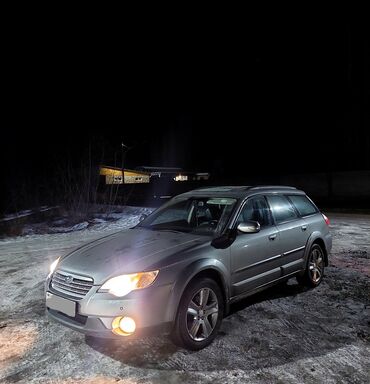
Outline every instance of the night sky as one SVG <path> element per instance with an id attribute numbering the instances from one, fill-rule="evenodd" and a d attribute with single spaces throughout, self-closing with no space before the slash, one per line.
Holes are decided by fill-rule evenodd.
<path id="1" fill-rule="evenodd" d="M 93 161 L 121 166 L 120 142 L 132 147 L 125 158 L 127 167 L 142 165 L 175 166 L 198 171 L 207 171 L 219 176 L 246 173 L 282 174 L 292 172 L 330 171 L 370 169 L 369 96 L 370 83 L 369 38 L 364 29 L 353 22 L 333 25 L 279 26 L 260 25 L 249 30 L 213 35 L 207 34 L 190 41 L 184 38 L 160 42 L 148 36 L 138 44 L 123 45 L 119 55 L 98 43 L 66 45 L 36 45 L 25 37 L 10 59 L 2 143 L 4 193 L 9 195 L 23 179 L 34 184 L 42 177 L 53 174 L 55 167 L 69 159 L 76 167 L 91 147 Z"/>

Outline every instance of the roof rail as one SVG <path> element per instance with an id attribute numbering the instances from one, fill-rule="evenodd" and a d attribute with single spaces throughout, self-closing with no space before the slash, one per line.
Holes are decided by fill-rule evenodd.
<path id="1" fill-rule="evenodd" d="M 249 190 L 262 189 L 281 189 L 296 190 L 296 188 L 291 186 L 275 185 L 264 185 L 266 186 L 260 185 L 262 186 L 255 186 L 248 188 Z"/>
<path id="2" fill-rule="evenodd" d="M 196 191 L 203 190 L 219 190 L 221 191 L 227 189 L 233 189 L 240 190 L 244 189 L 246 190 L 251 187 L 247 186 L 231 186 L 221 185 L 219 186 L 205 186 L 193 189 Z"/>

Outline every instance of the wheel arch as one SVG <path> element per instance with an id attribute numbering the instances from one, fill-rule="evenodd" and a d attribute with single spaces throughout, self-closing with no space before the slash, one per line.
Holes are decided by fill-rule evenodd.
<path id="1" fill-rule="evenodd" d="M 322 237 L 320 232 L 313 232 L 308 240 L 306 247 L 304 259 L 305 261 L 304 265 L 306 265 L 309 254 L 311 248 L 314 244 L 318 244 L 322 249 L 324 254 L 324 258 L 325 266 L 328 266 L 328 251 L 327 251 L 325 242 Z"/>
<path id="2" fill-rule="evenodd" d="M 181 276 L 175 284 L 172 290 L 167 312 L 166 317 L 169 322 L 174 322 L 177 314 L 180 301 L 185 290 L 192 280 L 199 278 L 204 277 L 209 277 L 215 280 L 220 287 L 224 299 L 225 315 L 228 311 L 229 307 L 229 282 L 227 276 L 227 269 L 219 260 L 202 259 L 190 264 L 181 272 Z"/>

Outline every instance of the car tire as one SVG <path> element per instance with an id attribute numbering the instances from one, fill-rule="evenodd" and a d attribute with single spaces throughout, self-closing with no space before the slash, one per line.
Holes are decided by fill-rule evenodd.
<path id="1" fill-rule="evenodd" d="M 176 345 L 191 350 L 199 350 L 206 347 L 213 341 L 217 334 L 222 321 L 224 310 L 224 304 L 222 292 L 218 284 L 211 278 L 204 277 L 190 282 L 183 294 L 179 305 L 175 322 L 171 336 L 172 340 Z"/>
<path id="2" fill-rule="evenodd" d="M 317 244 L 313 244 L 310 250 L 308 255 L 306 267 L 304 273 L 296 276 L 297 280 L 300 285 L 311 287 L 315 287 L 319 285 L 323 279 L 324 273 L 325 264 L 324 253 L 321 247 Z"/>

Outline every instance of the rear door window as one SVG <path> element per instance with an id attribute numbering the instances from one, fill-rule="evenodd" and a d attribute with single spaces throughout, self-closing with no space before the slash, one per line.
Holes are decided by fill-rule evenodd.
<path id="1" fill-rule="evenodd" d="M 281 195 L 271 195 L 266 197 L 271 208 L 274 217 L 277 224 L 278 224 L 296 219 L 298 216 L 293 206 L 290 202 L 285 196 Z"/>
<path id="2" fill-rule="evenodd" d="M 317 209 L 307 197 L 303 195 L 290 195 L 289 198 L 296 208 L 301 216 L 307 216 L 312 214 L 317 213 Z"/>

